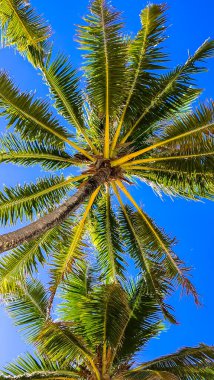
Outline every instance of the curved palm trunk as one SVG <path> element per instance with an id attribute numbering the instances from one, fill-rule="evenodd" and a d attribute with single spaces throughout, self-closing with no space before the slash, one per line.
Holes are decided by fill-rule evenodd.
<path id="1" fill-rule="evenodd" d="M 106 166 L 99 169 L 96 174 L 92 177 L 84 184 L 79 188 L 79 190 L 64 203 L 52 212 L 48 214 L 27 226 L 10 233 L 5 234 L 0 236 L 0 253 L 1 253 L 14 248 L 22 244 L 30 241 L 35 239 L 50 229 L 58 225 L 62 222 L 73 212 L 81 205 L 83 201 L 87 199 L 99 186 L 109 179 L 111 172 L 110 167 Z"/>

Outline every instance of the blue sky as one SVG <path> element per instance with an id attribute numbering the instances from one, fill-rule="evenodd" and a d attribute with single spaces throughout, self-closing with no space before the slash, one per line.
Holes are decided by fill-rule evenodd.
<path id="1" fill-rule="evenodd" d="M 172 200 L 168 198 L 161 200 L 148 187 L 143 187 L 140 192 L 136 188 L 133 192 L 151 216 L 172 235 L 177 237 L 178 243 L 176 250 L 179 256 L 185 260 L 187 264 L 193 267 L 193 279 L 204 305 L 198 309 L 194 304 L 192 299 L 188 297 L 181 298 L 177 293 L 172 297 L 171 302 L 175 308 L 180 325 L 170 327 L 167 333 L 163 333 L 159 339 L 152 341 L 144 354 L 145 359 L 172 352 L 178 348 L 189 345 L 196 345 L 200 342 L 214 344 L 213 321 L 213 271 L 214 261 L 213 248 L 214 206 L 210 201 L 196 203 L 179 199 Z M 208 0 L 204 2 L 192 0 L 169 0 L 169 21 L 170 27 L 168 31 L 170 38 L 166 43 L 166 47 L 171 56 L 171 67 L 186 60 L 188 51 L 192 52 L 208 37 L 214 37 L 213 15 L 214 9 L 214 0 Z M 55 1 L 32 0 L 32 4 L 48 19 L 54 30 L 53 38 L 56 50 L 60 49 L 71 56 L 74 66 L 80 67 L 81 61 L 80 52 L 75 49 L 77 45 L 74 40 L 75 30 L 75 24 L 81 23 L 81 16 L 86 14 L 88 0 L 81 0 L 77 1 L 65 0 Z M 6 69 L 14 78 L 23 90 L 36 90 L 37 96 L 47 96 L 47 90 L 41 82 L 41 79 L 30 65 L 11 49 L 0 50 L 0 67 Z M 14 359 L 17 355 L 26 351 L 27 347 L 5 313 L 1 309 L 0 339 L 1 343 L 0 352 L 0 367 L 10 360 Z M 24 169 L 20 167 L 0 165 L 0 184 L 13 185 L 35 179 L 41 174 L 39 168 Z M 113 4 L 124 12 L 127 30 L 134 35 L 140 26 L 139 17 L 140 10 L 148 3 L 143 0 L 113 0 Z M 197 75 L 197 84 L 205 90 L 201 98 L 205 100 L 214 97 L 214 60 L 208 62 L 209 73 Z M 0 120 L 0 131 L 4 132 L 4 122 Z"/>

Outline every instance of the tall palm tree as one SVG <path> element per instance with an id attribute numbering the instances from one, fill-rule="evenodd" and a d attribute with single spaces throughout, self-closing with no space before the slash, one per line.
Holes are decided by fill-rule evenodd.
<path id="1" fill-rule="evenodd" d="M 148 342 L 159 335 L 164 329 L 161 319 L 160 308 L 152 294 L 148 292 L 146 284 L 143 280 L 120 283 L 107 284 L 95 276 L 82 262 L 69 276 L 61 289 L 61 300 L 53 313 L 55 319 L 47 315 L 48 295 L 40 282 L 32 280 L 23 285 L 17 284 L 16 292 L 5 299 L 7 311 L 19 327 L 24 330 L 27 341 L 36 347 L 36 356 L 28 354 L 20 357 L 5 368 L 0 374 L 0 380 L 46 380 L 55 379 L 64 380 L 68 379 L 77 380 L 117 380 L 121 379 L 140 380 L 213 380 L 214 372 L 214 347 L 202 344 L 194 348 L 187 347 L 176 352 L 150 361 L 143 361 L 143 353 Z M 136 363 L 136 353 L 138 358 Z"/>
<path id="2" fill-rule="evenodd" d="M 85 53 L 84 60 L 85 78 L 83 84 L 64 53 L 54 57 L 49 40 L 51 29 L 29 4 L 21 0 L 0 0 L 0 19 L 3 45 L 12 46 L 25 56 L 42 75 L 50 91 L 54 106 L 67 122 L 67 128 L 54 116 L 47 101 L 35 99 L 32 93 L 22 93 L 5 71 L 0 73 L 0 103 L 1 115 L 6 118 L 13 132 L 1 138 L 1 162 L 30 166 L 37 164 L 57 174 L 40 179 L 36 182 L 13 188 L 5 187 L 0 196 L 0 216 L 2 225 L 13 225 L 19 221 L 32 222 L 25 227 L 0 237 L 0 252 L 20 246 L 0 260 L 0 288 L 3 293 L 14 287 L 14 279 L 22 278 L 36 269 L 39 263 L 49 262 L 52 254 L 51 275 L 52 279 L 51 288 L 53 297 L 59 285 L 69 272 L 75 260 L 85 256 L 87 251 L 85 237 L 94 243 L 106 278 L 116 283 L 119 277 L 123 277 L 125 263 L 123 251 L 129 253 L 144 274 L 149 288 L 156 293 L 156 299 L 162 302 L 163 296 L 169 294 L 173 286 L 180 285 L 197 298 L 197 294 L 187 275 L 187 269 L 172 250 L 174 240 L 165 234 L 144 211 L 131 194 L 131 189 L 142 181 L 161 193 L 193 199 L 213 198 L 214 106 L 212 101 L 193 110 L 191 104 L 202 92 L 194 84 L 194 74 L 204 71 L 203 62 L 214 54 L 214 41 L 207 40 L 186 62 L 172 70 L 166 70 L 167 55 L 163 51 L 162 44 L 166 37 L 166 5 L 149 5 L 141 13 L 142 28 L 134 38 L 124 37 L 121 16 L 106 0 L 92 0 L 84 25 L 78 28 L 79 41 Z M 74 175 L 67 177 L 58 174 L 58 169 L 70 168 Z"/>

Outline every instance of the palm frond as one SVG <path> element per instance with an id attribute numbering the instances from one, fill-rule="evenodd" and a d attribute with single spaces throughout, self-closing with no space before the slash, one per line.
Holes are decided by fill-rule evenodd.
<path id="1" fill-rule="evenodd" d="M 206 156 L 198 159 L 178 161 L 175 160 L 173 163 L 166 162 L 162 162 L 162 164 L 148 167 L 138 166 L 126 168 L 127 173 L 147 182 L 158 190 L 159 194 L 164 193 L 171 196 L 182 196 L 180 197 L 196 200 L 203 198 L 212 199 L 214 194 L 213 181 L 214 176 L 213 171 L 214 164 L 213 157 Z M 209 167 L 208 171 L 205 167 Z"/>
<path id="2" fill-rule="evenodd" d="M 61 54 L 50 64 L 46 63 L 46 66 L 41 66 L 41 69 L 44 75 L 46 82 L 50 87 L 50 91 L 53 98 L 55 102 L 55 106 L 59 113 L 67 119 L 70 123 L 76 127 L 77 131 L 83 135 L 86 141 L 93 152 L 97 154 L 98 152 L 91 141 L 88 136 L 88 132 L 85 128 L 84 124 L 83 111 L 83 97 L 79 89 L 79 79 L 77 76 L 77 71 L 73 69 L 67 57 Z"/>
<path id="3" fill-rule="evenodd" d="M 201 106 L 195 109 L 194 112 L 184 115 L 179 118 L 175 118 L 173 122 L 159 130 L 159 135 L 154 140 L 152 147 L 157 143 L 163 142 L 159 149 L 157 146 L 157 154 L 159 150 L 165 155 L 169 154 L 170 150 L 176 155 L 190 155 L 203 153 L 209 153 L 213 151 L 214 147 L 213 137 L 214 131 L 214 103 L 211 102 L 207 104 L 201 104 Z M 166 142 L 167 146 L 166 148 L 164 144 Z"/>
<path id="4" fill-rule="evenodd" d="M 158 154 L 166 153 L 166 161 L 168 154 L 173 152 L 173 156 L 177 153 L 178 156 L 198 154 L 204 155 L 204 153 L 211 153 L 213 149 L 213 139 L 214 117 L 214 105 L 212 103 L 208 105 L 202 105 L 193 112 L 176 119 L 170 124 L 159 129 L 159 133 L 154 137 L 152 142 L 143 149 L 132 153 L 117 160 L 111 164 L 114 166 L 130 161 L 133 163 L 139 163 L 139 160 L 131 160 L 144 154 L 154 150 Z M 154 161 L 156 156 L 154 155 Z M 152 156 L 148 157 L 152 159 Z"/>
<path id="5" fill-rule="evenodd" d="M 72 271 L 67 277 L 60 287 L 60 297 L 62 301 L 57 308 L 58 315 L 59 315 L 61 320 L 67 322 L 73 321 L 73 325 L 75 329 L 79 335 L 83 335 L 85 326 L 81 317 L 81 315 L 85 308 L 85 302 L 89 301 L 91 292 L 92 292 L 94 284 L 94 273 L 86 260 L 78 260 Z"/>
<path id="6" fill-rule="evenodd" d="M 72 331 L 72 329 L 65 326 L 61 323 L 55 323 L 49 320 L 41 331 L 37 339 L 37 343 L 39 351 L 42 355 L 47 355 L 53 361 L 57 361 L 66 363 L 70 363 L 74 361 L 78 364 L 84 360 L 84 362 L 90 369 L 92 368 L 95 373 L 98 380 L 99 380 L 99 373 L 93 360 L 93 355 L 91 351 L 87 346 L 82 337 L 76 336 Z"/>
<path id="7" fill-rule="evenodd" d="M 130 119 L 129 112 L 131 115 L 131 119 L 133 119 L 133 113 L 136 114 L 136 105 L 139 105 L 142 101 L 142 94 L 148 91 L 147 87 L 149 82 L 151 81 L 151 70 L 164 68 L 160 65 L 166 60 L 166 54 L 163 53 L 160 45 L 165 39 L 164 33 L 165 29 L 166 18 L 165 14 L 166 10 L 165 4 L 150 4 L 141 12 L 141 20 L 142 28 L 139 32 L 134 40 L 129 42 L 129 56 L 128 58 L 130 62 L 129 69 L 129 89 L 127 98 L 118 125 L 112 144 L 111 151 L 113 152 L 119 137 L 123 125 L 124 119 L 128 120 Z"/>
<path id="8" fill-rule="evenodd" d="M 148 229 L 144 230 L 144 223 L 142 223 L 142 219 L 139 220 L 138 214 L 134 212 L 130 206 L 125 206 L 123 203 L 117 188 L 115 185 L 113 187 L 121 208 L 119 216 L 120 226 L 122 234 L 122 238 L 130 255 L 134 260 L 138 268 L 141 268 L 142 274 L 149 293 L 153 295 L 162 310 L 165 317 L 171 321 L 169 322 L 176 323 L 175 319 L 171 313 L 171 308 L 163 300 L 172 292 L 171 281 L 168 277 L 166 272 L 163 257 L 156 253 L 158 248 L 154 243 L 154 242 L 148 234 Z M 158 231 L 162 236 L 162 240 L 170 247 L 173 241 L 168 238 L 162 231 Z"/>
<path id="9" fill-rule="evenodd" d="M 71 271 L 75 261 L 81 258 L 85 255 L 84 252 L 85 245 L 83 241 L 86 220 L 93 204 L 100 190 L 99 186 L 93 193 L 90 198 L 88 202 L 85 210 L 79 221 L 78 226 L 76 222 L 67 241 L 62 241 L 60 245 L 61 250 L 53 255 L 53 267 L 51 270 L 51 277 L 50 290 L 52 294 L 49 305 L 49 310 L 51 306 L 55 295 L 58 288 L 60 284 L 65 278 L 67 274 Z"/>
<path id="10" fill-rule="evenodd" d="M 147 97 L 144 97 L 145 104 L 144 107 L 141 105 L 140 111 L 133 124 L 128 130 L 126 134 L 120 142 L 124 144 L 129 137 L 139 142 L 139 138 L 147 133 L 156 122 L 171 117 L 176 112 L 194 100 L 194 98 L 198 96 L 199 92 L 197 89 L 192 88 L 193 79 L 192 76 L 205 70 L 205 68 L 201 66 L 197 66 L 197 63 L 203 62 L 207 58 L 213 57 L 214 53 L 214 40 L 206 40 L 199 48 L 194 55 L 190 56 L 184 65 L 181 65 L 172 71 L 156 80 L 152 81 L 147 91 Z"/>
<path id="11" fill-rule="evenodd" d="M 46 170 L 55 170 L 64 169 L 72 165 L 78 166 L 82 163 L 76 159 L 65 152 L 56 148 L 37 143 L 36 141 L 32 142 L 22 140 L 18 135 L 10 133 L 2 137 L 0 141 L 0 163 L 11 163 L 19 165 L 27 166 L 31 166 L 39 164 Z"/>
<path id="12" fill-rule="evenodd" d="M 166 372 L 175 376 L 174 379 L 191 380 L 200 380 L 211 379 L 214 374 L 214 350 L 213 346 L 209 346 L 202 344 L 197 347 L 193 348 L 184 348 L 180 350 L 175 354 L 165 356 L 155 360 L 143 364 L 135 369 L 130 371 L 130 378 L 143 379 L 143 377 L 141 377 L 141 373 L 149 371 L 160 372 L 160 377 L 162 372 Z"/>
<path id="13" fill-rule="evenodd" d="M 108 345 L 113 351 L 116 346 L 118 339 L 121 334 L 124 325 L 129 315 L 129 308 L 127 296 L 119 283 L 113 283 L 100 286 L 95 286 L 91 292 L 89 297 L 82 304 L 81 318 L 85 328 L 85 333 L 89 341 L 92 342 L 92 346 L 103 346 L 103 355 L 105 356 L 104 360 L 106 363 L 106 349 Z M 97 313 L 93 313 L 95 309 Z"/>
<path id="14" fill-rule="evenodd" d="M 12 293 L 11 295 L 6 295 L 3 297 L 3 301 L 6 305 L 6 309 L 9 314 L 13 319 L 16 326 L 21 326 L 21 331 L 24 331 L 29 343 L 35 342 L 37 336 L 44 325 L 46 321 L 47 314 L 46 313 L 48 301 L 48 296 L 43 286 L 39 281 L 35 280 L 28 281 L 25 284 L 17 283 L 17 291 Z"/>
<path id="15" fill-rule="evenodd" d="M 72 329 L 77 335 L 81 335 L 91 348 L 101 347 L 102 364 L 104 367 L 102 370 L 104 374 L 108 364 L 107 352 L 110 348 L 113 352 L 118 340 L 122 333 L 124 324 L 129 316 L 129 312 L 128 298 L 126 293 L 120 284 L 115 282 L 110 284 L 101 283 L 98 277 L 94 283 L 88 268 L 85 264 L 78 265 L 77 269 L 69 275 L 68 279 L 62 289 L 61 295 L 64 300 L 59 306 L 59 313 L 63 321 L 67 322 L 72 321 Z"/>
<path id="16" fill-rule="evenodd" d="M 154 223 L 138 205 L 122 183 L 119 181 L 117 181 L 118 186 L 127 197 L 136 209 L 138 213 L 138 223 L 140 223 L 144 236 L 147 235 L 147 241 L 151 248 L 152 246 L 152 251 L 157 253 L 159 255 L 158 259 L 164 263 L 166 276 L 170 279 L 174 281 L 176 285 L 181 285 L 183 289 L 189 294 L 193 295 L 196 303 L 199 303 L 197 292 L 195 288 L 186 275 L 189 269 L 184 266 L 184 264 L 176 255 L 171 249 L 171 245 L 172 241 L 168 239 L 165 234 L 164 236 L 159 229 Z"/>
<path id="17" fill-rule="evenodd" d="M 50 36 L 51 32 L 51 28 L 35 10 L 30 4 L 23 0 L 0 0 L 0 17 L 1 39 L 3 46 L 14 46 L 21 54 L 26 55 L 29 60 L 34 64 L 37 57 L 46 54 L 47 50 L 47 40 Z"/>
<path id="18" fill-rule="evenodd" d="M 19 89 L 12 81 L 6 73 L 0 71 L 0 104 L 1 116 L 5 116 L 9 120 L 9 125 L 14 127 L 15 131 L 19 132 L 22 138 L 28 141 L 33 141 L 37 140 L 39 143 L 43 143 L 54 146 L 54 147 L 63 148 L 65 143 L 66 143 L 84 155 L 89 159 L 93 161 L 90 155 L 82 148 L 70 140 L 71 136 L 62 126 L 60 126 L 58 121 L 49 110 L 49 104 L 45 101 L 39 100 L 41 99 L 34 100 L 32 93 L 20 93 Z"/>
<path id="19" fill-rule="evenodd" d="M 92 238 L 93 243 L 98 253 L 98 259 L 102 274 L 108 281 L 117 281 L 117 276 L 123 276 L 124 264 L 124 259 L 122 255 L 123 250 L 121 240 L 119 229 L 119 224 L 116 216 L 112 208 L 109 190 L 109 188 L 107 188 L 105 193 L 99 203 L 96 209 L 92 211 L 90 227 L 90 234 Z"/>
<path id="20" fill-rule="evenodd" d="M 4 192 L 0 193 L 0 217 L 2 225 L 14 224 L 19 218 L 22 222 L 26 218 L 31 220 L 39 214 L 43 215 L 47 212 L 53 210 L 57 204 L 61 203 L 73 185 L 72 183 L 75 178 L 79 179 L 79 177 L 70 178 L 66 179 L 62 176 L 52 176 L 39 179 L 36 184 L 26 184 L 23 186 L 17 186 L 13 188 L 4 187 Z"/>
<path id="21" fill-rule="evenodd" d="M 120 35 L 122 26 L 120 14 L 113 9 L 105 0 L 94 0 L 90 6 L 90 14 L 84 18 L 87 26 L 81 26 L 78 31 L 81 48 L 89 53 L 85 56 L 85 71 L 87 79 L 87 88 L 91 104 L 97 108 L 98 112 L 105 120 L 105 134 L 104 155 L 107 159 L 109 157 L 110 127 L 111 116 L 116 114 L 121 103 L 125 80 L 126 45 Z"/>
<path id="22" fill-rule="evenodd" d="M 129 315 L 123 323 L 123 328 L 117 342 L 110 362 L 118 365 L 130 361 L 136 353 L 146 345 L 150 339 L 160 334 L 164 327 L 161 321 L 160 307 L 153 294 L 148 291 L 147 285 L 143 277 L 136 282 L 132 281 L 125 281 L 124 288 L 128 295 L 129 311 Z"/>
<path id="23" fill-rule="evenodd" d="M 52 256 L 54 252 L 58 251 L 60 244 L 68 239 L 70 235 L 70 231 L 72 225 L 70 220 L 67 221 L 56 227 L 48 231 L 35 241 L 27 243 L 20 247 L 14 250 L 0 259 L 0 293 L 5 294 L 16 290 L 17 283 L 21 283 L 25 280 L 27 276 L 32 276 L 34 272 L 38 270 L 38 265 L 44 265 L 51 254 Z"/>
<path id="24" fill-rule="evenodd" d="M 1 372 L 0 379 L 5 379 L 24 380 L 31 379 L 36 380 L 53 378 L 54 379 L 65 379 L 69 378 L 73 380 L 75 378 L 79 378 L 78 371 L 70 365 L 61 365 L 48 359 L 41 356 L 34 356 L 28 353 L 23 356 L 19 356 L 15 361 L 8 364 Z"/>

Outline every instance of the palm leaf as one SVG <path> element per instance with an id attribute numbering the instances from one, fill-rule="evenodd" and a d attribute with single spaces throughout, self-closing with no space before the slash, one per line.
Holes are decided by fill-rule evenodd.
<path id="1" fill-rule="evenodd" d="M 158 247 L 154 245 L 154 241 L 148 233 L 147 227 L 145 231 L 143 222 L 142 224 L 142 219 L 139 220 L 138 214 L 134 212 L 130 206 L 125 206 L 115 185 L 114 190 L 120 204 L 121 208 L 119 216 L 120 226 L 122 233 L 122 238 L 130 255 L 134 260 L 138 268 L 141 268 L 143 277 L 148 289 L 149 293 L 153 295 L 163 312 L 164 316 L 170 320 L 170 322 L 175 323 L 175 320 L 171 313 L 170 307 L 165 304 L 164 300 L 167 295 L 171 294 L 172 291 L 171 282 L 167 275 L 163 258 L 157 253 Z M 173 242 L 166 235 L 164 236 L 163 232 L 159 231 L 160 235 L 162 235 L 162 239 L 169 248 Z"/>
<path id="2" fill-rule="evenodd" d="M 4 375 L 0 375 L 0 379 L 20 379 L 24 380 L 31 379 L 36 380 L 53 378 L 54 379 L 65 379 L 69 378 L 71 379 L 79 377 L 78 371 L 71 366 L 60 365 L 59 363 L 55 362 L 55 363 L 45 358 L 38 356 L 33 356 L 28 353 L 23 356 L 19 356 L 15 361 L 7 365 L 1 373 Z"/>
<path id="3" fill-rule="evenodd" d="M 201 345 L 195 348 L 184 348 L 179 351 L 175 354 L 165 356 L 155 360 L 143 364 L 132 371 L 130 371 L 131 376 L 129 377 L 134 378 L 141 379 L 141 373 L 148 370 L 160 372 L 160 377 L 162 372 L 167 372 L 170 374 L 175 375 L 174 379 L 191 380 L 202 380 L 209 379 L 209 374 L 211 379 L 214 373 L 213 363 L 214 361 L 214 348 L 203 344 Z"/>
<path id="4" fill-rule="evenodd" d="M 112 351 L 116 346 L 117 342 L 121 334 L 124 325 L 129 315 L 129 309 L 127 296 L 120 284 L 116 283 L 99 286 L 95 286 L 87 299 L 81 305 L 81 319 L 85 329 L 85 334 L 87 338 L 91 343 L 91 347 L 95 347 L 101 345 L 103 358 L 102 362 L 107 366 L 107 347 L 111 347 Z M 95 309 L 97 313 L 93 313 Z"/>
<path id="5" fill-rule="evenodd" d="M 0 72 L 0 110 L 2 110 L 1 115 L 6 117 L 9 121 L 9 126 L 14 126 L 15 131 L 19 132 L 22 138 L 32 141 L 36 140 L 40 143 L 44 143 L 59 148 L 63 148 L 65 143 L 69 144 L 73 148 L 92 160 L 91 156 L 83 149 L 69 139 L 71 136 L 64 128 L 60 126 L 58 120 L 49 112 L 49 103 L 37 99 L 36 101 L 31 93 L 20 93 L 18 86 L 17 88 L 5 72 Z"/>
<path id="6" fill-rule="evenodd" d="M 179 161 L 175 161 L 171 164 L 167 162 L 161 163 L 163 164 L 148 167 L 138 166 L 130 168 L 126 168 L 127 173 L 136 176 L 144 181 L 148 181 L 150 185 L 157 189 L 159 194 L 164 193 L 171 196 L 180 196 L 196 200 L 202 198 L 213 199 L 214 190 L 213 185 L 213 157 L 200 157 L 200 159 L 187 160 Z M 207 166 L 209 169 L 205 170 Z"/>
<path id="7" fill-rule="evenodd" d="M 53 255 L 53 267 L 51 270 L 51 277 L 50 290 L 52 294 L 49 305 L 50 310 L 55 295 L 58 288 L 60 284 L 65 278 L 68 273 L 72 270 L 73 265 L 76 260 L 82 258 L 84 255 L 84 251 L 85 245 L 83 241 L 86 220 L 93 204 L 100 190 L 100 186 L 98 189 L 93 192 L 88 202 L 84 213 L 81 217 L 79 223 L 75 223 L 72 232 L 71 230 L 70 238 L 66 241 L 62 241 L 60 245 L 61 250 Z"/>
<path id="8" fill-rule="evenodd" d="M 70 219 L 60 225 L 48 231 L 37 240 L 26 244 L 14 250 L 0 259 L 0 290 L 2 295 L 8 292 L 12 292 L 16 290 L 17 282 L 21 283 L 26 280 L 26 276 L 32 276 L 34 272 L 38 270 L 38 266 L 46 263 L 48 257 L 59 249 L 60 242 L 62 242 L 69 238 L 70 235 L 71 225 Z"/>
<path id="9" fill-rule="evenodd" d="M 59 313 L 63 320 L 67 322 L 72 321 L 71 325 L 74 332 L 82 337 L 94 351 L 97 347 L 101 347 L 101 355 L 104 368 L 102 370 L 104 374 L 108 363 L 108 352 L 110 346 L 113 351 L 120 336 L 129 314 L 128 300 L 127 295 L 119 283 L 101 284 L 99 278 L 94 281 L 91 277 L 91 273 L 85 264 L 78 265 L 76 270 L 69 275 L 68 279 L 62 289 L 62 298 L 65 300 L 58 306 Z"/>
<path id="10" fill-rule="evenodd" d="M 90 228 L 90 234 L 92 238 L 93 243 L 97 250 L 98 254 L 99 267 L 102 268 L 101 271 L 105 278 L 109 281 L 117 281 L 117 276 L 123 276 L 124 264 L 123 266 L 124 260 L 122 254 L 123 249 L 122 248 L 121 239 L 119 231 L 119 224 L 115 214 L 113 211 L 111 203 L 109 190 L 108 188 L 97 206 L 97 209 L 92 212 Z"/>
<path id="11" fill-rule="evenodd" d="M 170 245 L 172 241 L 165 240 L 166 236 L 161 233 L 161 232 L 154 223 L 138 205 L 124 186 L 120 181 L 116 181 L 119 187 L 128 198 L 137 210 L 138 214 L 139 222 L 140 220 L 143 231 L 145 227 L 146 234 L 144 234 L 148 236 L 149 244 L 150 245 L 156 248 L 151 250 L 155 250 L 159 256 L 158 260 L 162 261 L 164 256 L 164 263 L 166 271 L 166 275 L 170 278 L 175 281 L 175 284 L 182 285 L 183 289 L 189 294 L 193 295 L 196 303 L 199 303 L 197 292 L 194 287 L 186 276 L 187 268 L 185 268 L 183 263 L 175 254 L 171 249 Z"/>
<path id="12" fill-rule="evenodd" d="M 42 65 L 41 69 L 43 73 L 47 84 L 49 85 L 52 96 L 55 102 L 55 106 L 59 113 L 65 117 L 70 123 L 76 127 L 77 131 L 81 133 L 84 137 L 90 148 L 97 154 L 98 152 L 91 141 L 88 136 L 88 131 L 84 128 L 83 109 L 83 97 L 79 90 L 79 79 L 77 76 L 77 71 L 73 69 L 67 57 L 61 54 L 49 65 L 43 66 Z"/>
<path id="13" fill-rule="evenodd" d="M 86 26 L 81 26 L 78 31 L 82 49 L 87 51 L 85 69 L 87 80 L 87 88 L 90 99 L 90 103 L 97 108 L 100 115 L 105 118 L 105 134 L 104 155 L 107 159 L 109 156 L 110 129 L 110 117 L 114 114 L 121 102 L 121 98 L 123 93 L 125 73 L 126 46 L 120 35 L 122 24 L 120 18 L 120 14 L 113 9 L 105 0 L 94 0 L 90 6 L 90 14 L 83 19 L 87 22 Z"/>
<path id="14" fill-rule="evenodd" d="M 82 338 L 77 336 L 73 334 L 72 329 L 67 327 L 62 324 L 49 321 L 40 333 L 39 337 L 37 339 L 37 343 L 40 353 L 47 355 L 53 361 L 62 361 L 67 363 L 75 361 L 80 363 L 83 359 L 86 364 L 90 368 L 92 368 L 94 372 L 97 376 L 97 380 L 99 380 L 99 373 L 93 361 L 93 357 L 91 351 L 87 346 Z"/>
<path id="15" fill-rule="evenodd" d="M 59 305 L 58 303 L 57 311 L 60 317 L 64 322 L 68 322 L 72 321 L 73 326 L 78 335 L 84 335 L 85 331 L 85 326 L 84 322 L 82 318 L 82 313 L 85 307 L 85 303 L 89 301 L 90 297 L 94 284 L 94 279 L 93 277 L 94 273 L 86 260 L 77 260 L 76 265 L 75 264 L 71 273 L 70 273 L 60 287 L 60 297 L 62 301 Z M 85 336 L 86 341 L 88 342 L 88 337 Z M 92 343 L 90 340 L 89 342 L 91 345 Z"/>
<path id="16" fill-rule="evenodd" d="M 165 15 L 166 7 L 164 4 L 159 5 L 155 4 L 150 4 L 142 11 L 141 16 L 142 29 L 139 32 L 135 39 L 129 43 L 129 59 L 130 63 L 129 70 L 130 81 L 128 95 L 124 107 L 112 144 L 111 150 L 113 151 L 116 145 L 125 117 L 128 121 L 130 118 L 129 114 L 130 112 L 133 119 L 133 113 L 136 113 L 136 108 L 142 101 L 142 96 L 144 92 L 147 92 L 147 86 L 151 79 L 151 73 L 147 71 L 162 68 L 161 63 L 166 60 L 166 55 L 161 50 L 160 45 L 165 39 L 164 35 L 166 19 Z"/>
<path id="17" fill-rule="evenodd" d="M 66 179 L 62 176 L 50 176 L 52 177 L 39 179 L 36 184 L 32 183 L 21 187 L 19 185 L 13 188 L 4 187 L 4 191 L 0 195 L 0 213 L 1 223 L 5 225 L 14 224 L 19 218 L 22 222 L 26 218 L 32 220 L 38 213 L 43 214 L 54 209 L 56 205 L 60 203 L 72 187 L 72 182 L 76 179 L 71 177 Z M 76 177 L 78 181 L 80 177 Z"/>
<path id="18" fill-rule="evenodd" d="M 64 169 L 72 165 L 78 166 L 82 163 L 76 159 L 65 152 L 62 151 L 53 147 L 49 147 L 44 144 L 39 144 L 35 141 L 36 142 L 26 142 L 21 139 L 15 134 L 6 134 L 0 141 L 0 163 L 10 163 L 27 166 L 37 165 L 38 164 L 42 166 L 46 170 L 55 170 Z"/>
<path id="19" fill-rule="evenodd" d="M 115 166 L 130 161 L 134 158 L 154 150 L 158 153 L 169 152 L 168 149 L 175 154 L 175 151 L 179 157 L 179 155 L 198 154 L 210 153 L 213 148 L 213 132 L 214 124 L 213 115 L 214 107 L 212 103 L 207 106 L 204 105 L 194 111 L 194 113 L 185 115 L 174 121 L 174 123 L 166 126 L 159 130 L 158 137 L 153 139 L 153 143 L 143 149 L 125 156 L 120 159 L 114 161 L 111 165 Z M 140 160 L 133 160 L 132 163 L 138 164 Z"/>
<path id="20" fill-rule="evenodd" d="M 35 58 L 43 53 L 47 50 L 47 46 L 46 42 L 52 32 L 50 28 L 40 15 L 38 15 L 31 5 L 22 0 L 0 0 L 0 16 L 1 38 L 3 45 L 15 46 L 21 54 L 26 55 L 31 62 L 35 62 Z"/>
<path id="21" fill-rule="evenodd" d="M 163 329 L 160 317 L 160 307 L 152 293 L 148 292 L 147 286 L 143 278 L 137 282 L 131 281 L 126 281 L 124 287 L 128 295 L 129 309 L 128 317 L 123 322 L 123 327 L 119 336 L 111 359 L 111 363 L 115 362 L 115 366 L 120 365 L 121 362 L 130 361 L 132 357 L 148 343 L 148 341 L 158 335 Z"/>
<path id="22" fill-rule="evenodd" d="M 9 314 L 13 319 L 16 326 L 20 326 L 22 327 L 21 331 L 24 331 L 27 338 L 30 343 L 35 341 L 38 334 L 45 323 L 47 315 L 46 315 L 48 296 L 43 286 L 38 280 L 32 280 L 28 281 L 24 284 L 17 283 L 17 291 L 7 296 L 6 294 L 3 299 L 3 300 L 6 305 L 6 309 Z"/>
<path id="23" fill-rule="evenodd" d="M 158 81 L 154 80 L 147 92 L 148 97 L 145 98 L 145 106 L 141 107 L 139 115 L 135 119 L 133 125 L 122 139 L 121 143 L 125 143 L 129 137 L 133 136 L 136 142 L 139 144 L 139 137 L 143 134 L 147 133 L 156 122 L 171 116 L 193 100 L 199 93 L 197 89 L 192 89 L 191 87 L 193 80 L 191 76 L 204 70 L 203 66 L 197 66 L 197 62 L 202 62 L 207 58 L 213 57 L 214 49 L 214 41 L 206 40 L 199 48 L 194 55 L 190 56 L 184 65 L 180 65 L 175 69 L 167 74 L 160 77 Z M 138 130 L 137 134 L 133 135 L 136 129 Z"/>

